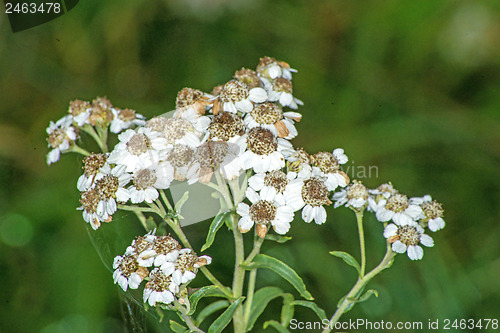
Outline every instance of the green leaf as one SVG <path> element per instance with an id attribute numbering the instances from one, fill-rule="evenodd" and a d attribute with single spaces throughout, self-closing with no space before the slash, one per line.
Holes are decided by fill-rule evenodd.
<path id="1" fill-rule="evenodd" d="M 277 330 L 278 332 L 283 333 L 289 333 L 289 332 L 286 327 L 285 327 L 278 322 L 277 322 L 273 320 L 269 320 L 271 321 L 266 321 L 263 326 L 265 330 L 266 329 L 269 327 L 271 327 Z"/>
<path id="2" fill-rule="evenodd" d="M 359 264 L 354 257 L 347 253 L 342 251 L 331 251 L 330 254 L 343 259 L 347 264 L 353 267 L 357 270 L 359 276 L 360 274 L 361 276 L 361 269 Z"/>
<path id="3" fill-rule="evenodd" d="M 182 333 L 189 332 L 189 329 L 188 329 L 182 325 L 178 323 L 173 320 L 170 320 L 170 328 L 172 331 L 173 332 L 178 333 Z"/>
<path id="4" fill-rule="evenodd" d="M 270 233 L 267 233 L 265 237 L 266 240 L 270 240 L 275 241 L 279 243 L 284 243 L 292 239 L 292 237 L 283 236 Z"/>
<path id="5" fill-rule="evenodd" d="M 312 309 L 317 315 L 318 316 L 320 320 L 327 320 L 326 314 L 324 310 L 319 307 L 316 303 L 308 301 L 299 300 L 292 302 L 292 305 L 298 305 Z"/>
<path id="6" fill-rule="evenodd" d="M 307 291 L 304 283 L 302 279 L 294 270 L 287 265 L 281 261 L 275 258 L 262 254 L 258 254 L 249 265 L 242 265 L 243 268 L 247 269 L 266 268 L 271 270 L 281 276 L 285 279 L 299 292 L 301 296 L 308 300 L 312 300 L 314 299 L 311 294 Z"/>
<path id="7" fill-rule="evenodd" d="M 196 311 L 196 308 L 198 303 L 201 298 L 209 296 L 215 296 L 226 297 L 218 287 L 214 285 L 210 285 L 202 288 L 198 290 L 189 297 L 189 300 L 191 308 L 188 314 L 191 315 Z"/>
<path id="8" fill-rule="evenodd" d="M 348 298 L 348 300 L 354 303 L 359 303 L 363 302 L 367 300 L 373 295 L 375 295 L 375 297 L 378 297 L 378 291 L 373 289 L 369 289 L 367 292 L 360 297 L 358 298 Z"/>
<path id="9" fill-rule="evenodd" d="M 231 211 L 226 211 L 218 214 L 214 219 L 211 224 L 207 235 L 205 244 L 202 246 L 201 251 L 202 252 L 209 248 L 212 244 L 215 238 L 215 236 L 217 232 L 224 223 L 225 220 L 228 215 L 230 215 Z"/>
<path id="10" fill-rule="evenodd" d="M 226 300 L 220 300 L 206 306 L 203 310 L 202 309 L 196 319 L 196 322 L 198 326 L 209 316 L 214 313 L 220 310 L 229 306 L 230 302 Z"/>
<path id="11" fill-rule="evenodd" d="M 249 318 L 246 327 L 246 331 L 251 331 L 255 323 L 258 318 L 263 312 L 267 306 L 270 301 L 284 294 L 283 290 L 277 287 L 274 287 L 266 287 L 262 288 L 255 292 L 251 306 L 251 310 Z"/>
<path id="12" fill-rule="evenodd" d="M 283 304 L 281 314 L 281 324 L 286 327 L 288 326 L 290 322 L 293 318 L 295 309 L 293 304 L 294 300 L 294 299 L 293 295 L 289 293 L 285 293 L 284 295 L 283 293 Z"/>
<path id="13" fill-rule="evenodd" d="M 189 196 L 189 191 L 186 191 L 183 195 L 175 205 L 175 208 L 176 212 L 174 213 L 180 214 L 181 212 L 182 207 L 187 200 L 188 200 Z"/>
<path id="14" fill-rule="evenodd" d="M 233 302 L 212 324 L 208 329 L 208 333 L 219 333 L 223 331 L 225 327 L 229 324 L 232 319 L 233 314 L 237 307 L 244 299 L 244 297 L 240 297 L 240 298 Z"/>

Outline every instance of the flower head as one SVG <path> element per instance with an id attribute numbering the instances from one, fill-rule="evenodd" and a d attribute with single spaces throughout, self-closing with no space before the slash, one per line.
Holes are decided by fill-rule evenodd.
<path id="1" fill-rule="evenodd" d="M 403 253 L 407 252 L 408 257 L 413 260 L 420 260 L 423 256 L 423 250 L 419 243 L 427 247 L 432 247 L 434 244 L 433 238 L 425 234 L 423 229 L 418 225 L 411 225 L 399 226 L 391 223 L 384 229 L 384 236 L 391 245 L 393 251 L 399 253 Z"/>

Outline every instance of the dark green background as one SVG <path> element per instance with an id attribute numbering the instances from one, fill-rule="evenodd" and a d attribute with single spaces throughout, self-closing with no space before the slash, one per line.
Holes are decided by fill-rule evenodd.
<path id="1" fill-rule="evenodd" d="M 371 285 L 381 294 L 349 312 L 344 319 L 368 318 L 373 321 L 418 321 L 500 317 L 500 207 L 500 3 L 496 1 L 393 0 L 377 1 L 209 1 L 214 5 L 189 7 L 181 1 L 81 1 L 72 11 L 48 23 L 13 35 L 5 13 L 0 18 L 0 332 L 118 332 L 123 329 L 117 289 L 88 238 L 86 226 L 77 208 L 79 195 L 75 185 L 81 170 L 80 158 L 74 155 L 64 156 L 60 162 L 47 168 L 45 130 L 50 120 L 62 118 L 72 98 L 88 100 L 105 95 L 117 106 L 133 108 L 148 117 L 173 109 L 177 91 L 186 86 L 209 91 L 214 85 L 226 82 L 242 66 L 254 68 L 261 56 L 269 55 L 288 62 L 300 72 L 294 76 L 294 93 L 305 102 L 295 144 L 313 152 L 343 147 L 354 166 L 378 166 L 378 176 L 362 180 L 371 188 L 390 180 L 401 191 L 411 196 L 430 194 L 444 205 L 447 228 L 434 234 L 435 248 L 425 249 L 423 261 L 413 262 L 401 254 L 391 269 L 375 279 Z M 356 278 L 353 270 L 327 252 L 340 249 L 358 255 L 354 215 L 346 209 L 328 209 L 328 223 L 320 227 L 295 220 L 289 233 L 294 239 L 285 245 L 264 244 L 264 252 L 281 258 L 300 273 L 320 305 L 331 315 L 338 299 L 346 293 Z M 208 254 L 214 257 L 212 268 L 223 281 L 230 283 L 233 257 L 229 232 L 222 229 Z M 372 267 L 383 254 L 382 226 L 370 216 L 366 221 L 369 262 Z M 117 214 L 114 223 L 102 227 L 123 232 L 115 255 L 124 250 L 134 221 L 130 214 Z M 197 250 L 203 243 L 203 235 L 208 226 L 207 221 L 185 229 Z M 258 286 L 275 283 L 289 290 L 288 284 L 271 274 L 259 273 Z M 315 320 L 309 309 L 298 309 L 297 320 Z M 276 312 L 281 301 L 274 301 L 270 307 Z M 192 284 L 203 285 L 202 278 Z"/>

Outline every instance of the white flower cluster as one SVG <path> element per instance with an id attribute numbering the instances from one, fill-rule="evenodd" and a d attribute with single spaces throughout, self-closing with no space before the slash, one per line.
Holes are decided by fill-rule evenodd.
<path id="1" fill-rule="evenodd" d="M 109 222 L 119 203 L 151 203 L 159 197 L 159 190 L 168 188 L 173 180 L 206 183 L 210 181 L 214 172 L 219 172 L 228 180 L 234 179 L 248 169 L 256 174 L 250 178 L 247 196 L 252 205 L 241 203 L 236 210 L 242 216 L 238 226 L 242 232 L 249 231 L 254 224 L 258 226 L 260 235 L 264 235 L 271 226 L 281 235 L 288 231 L 295 212 L 302 209 L 302 218 L 307 222 L 325 223 L 326 219 L 325 205 L 330 205 L 329 195 L 339 186 L 344 188 L 349 182 L 349 177 L 339 167 L 347 162 L 347 157 L 342 149 L 310 155 L 300 149 L 294 149 L 289 140 L 298 135 L 295 123 L 301 120 L 301 114 L 285 108 L 295 109 L 303 103 L 292 95 L 292 73 L 296 71 L 287 64 L 265 56 L 260 61 L 255 71 L 243 68 L 235 73 L 233 79 L 223 85 L 215 87 L 210 94 L 191 88 L 184 88 L 177 95 L 175 110 L 172 117 L 158 116 L 144 122 L 128 122 L 113 126 L 115 112 L 108 100 L 98 99 L 92 103 L 77 101 L 71 103 L 70 112 L 73 126 L 110 125 L 111 132 L 121 132 L 118 136 L 119 142 L 109 154 L 92 154 L 84 159 L 84 173 L 80 178 L 77 185 L 82 194 L 81 201 L 84 218 L 96 230 L 102 222 Z M 133 129 L 127 128 L 133 125 L 139 125 Z"/>
<path id="2" fill-rule="evenodd" d="M 91 127 L 99 127 L 107 130 L 107 127 L 113 133 L 118 133 L 132 126 L 144 125 L 145 121 L 143 116 L 130 109 L 121 109 L 114 107 L 108 99 L 101 97 L 97 97 L 92 103 L 80 100 L 75 100 L 70 103 L 68 114 L 56 122 L 51 122 L 46 131 L 48 135 L 47 141 L 49 146 L 52 150 L 47 154 L 47 164 L 51 164 L 56 162 L 60 159 L 60 154 L 68 151 L 73 147 L 82 130 L 87 130 Z"/>
<path id="3" fill-rule="evenodd" d="M 139 237 L 128 247 L 123 255 L 114 258 L 113 267 L 114 271 L 113 276 L 115 284 L 119 285 L 126 292 L 128 288 L 137 290 L 143 281 L 147 281 L 143 294 L 143 300 L 153 306 L 172 303 L 182 287 L 194 279 L 199 268 L 210 263 L 212 259 L 208 256 L 198 256 L 190 249 L 182 249 L 179 243 L 170 236 L 156 236 L 151 232 L 142 237 Z"/>
<path id="4" fill-rule="evenodd" d="M 393 250 L 398 253 L 406 253 L 411 260 L 420 260 L 423 256 L 423 250 L 420 244 L 431 248 L 434 244 L 432 237 L 424 233 L 426 228 L 433 232 L 443 229 L 445 225 L 443 218 L 444 211 L 441 204 L 434 200 L 429 195 L 419 198 L 409 198 L 394 188 L 391 183 L 382 184 L 377 189 L 367 189 L 361 182 L 354 180 L 352 184 L 334 195 L 335 207 L 345 205 L 356 211 L 368 210 L 375 213 L 377 220 L 386 224 L 384 232 L 384 236 L 391 245 Z"/>

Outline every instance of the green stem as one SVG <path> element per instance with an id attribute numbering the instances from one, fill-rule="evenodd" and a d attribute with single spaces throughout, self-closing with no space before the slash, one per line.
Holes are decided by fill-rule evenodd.
<path id="1" fill-rule="evenodd" d="M 90 135 L 96 142 L 103 153 L 106 153 L 108 150 L 106 142 L 102 142 L 100 135 L 96 132 L 93 126 L 87 124 L 87 125 L 84 126 L 83 125 L 82 130 Z"/>
<path id="2" fill-rule="evenodd" d="M 103 128 L 99 126 L 97 128 L 97 133 L 99 137 L 99 139 L 102 145 L 100 145 L 101 150 L 105 153 L 109 152 L 108 151 L 107 141 L 108 137 L 108 129 L 107 127 Z"/>
<path id="3" fill-rule="evenodd" d="M 243 288 L 245 276 L 245 270 L 240 266 L 244 261 L 244 245 L 242 233 L 239 231 L 237 218 L 235 215 L 231 215 L 233 229 L 233 233 L 235 245 L 235 264 L 232 288 L 234 298 L 237 299 L 241 297 L 243 293 Z M 238 198 L 242 195 L 239 194 L 241 190 L 238 185 L 237 179 L 230 182 L 232 192 L 234 201 L 231 198 L 226 182 L 221 176 L 220 172 L 215 172 L 217 182 L 223 196 L 229 208 L 232 209 L 239 204 Z M 233 316 L 234 331 L 237 333 L 245 333 L 245 320 L 242 305 L 239 305 L 236 309 Z"/>
<path id="4" fill-rule="evenodd" d="M 247 323 L 251 313 L 251 309 L 255 288 L 257 269 L 251 269 L 249 275 L 248 290 L 245 305 L 245 311 L 244 315 L 245 323 Z M 265 238 L 261 238 L 256 235 L 254 236 L 258 238 L 254 242 L 254 248 L 248 256 L 244 263 L 249 264 L 253 259 L 260 251 L 261 246 Z"/>
<path id="5" fill-rule="evenodd" d="M 84 149 L 80 147 L 75 143 L 69 148 L 68 152 L 73 152 L 78 153 L 82 155 L 87 156 L 91 155 L 91 153 Z"/>
<path id="6" fill-rule="evenodd" d="M 363 219 L 363 211 L 356 211 L 356 216 L 358 228 L 360 242 L 361 258 L 361 268 L 360 277 L 363 278 L 365 274 L 366 264 L 365 242 L 364 236 Z"/>
<path id="7" fill-rule="evenodd" d="M 182 305 L 177 302 L 179 301 L 174 301 L 174 303 L 181 314 L 181 316 L 185 323 L 186 323 L 190 330 L 190 332 L 194 332 L 203 333 L 205 332 L 203 331 L 196 326 L 191 317 L 191 316 L 188 315 L 187 309 L 185 309 Z"/>
<path id="8" fill-rule="evenodd" d="M 388 244 L 386 253 L 384 257 L 377 267 L 362 277 L 358 278 L 357 282 L 345 297 L 343 301 L 328 323 L 328 327 L 323 330 L 322 333 L 329 333 L 344 313 L 347 308 L 350 304 L 354 302 L 352 299 L 358 296 L 359 292 L 364 288 L 369 281 L 384 270 L 390 266 L 395 255 L 391 248 L 390 244 Z"/>

